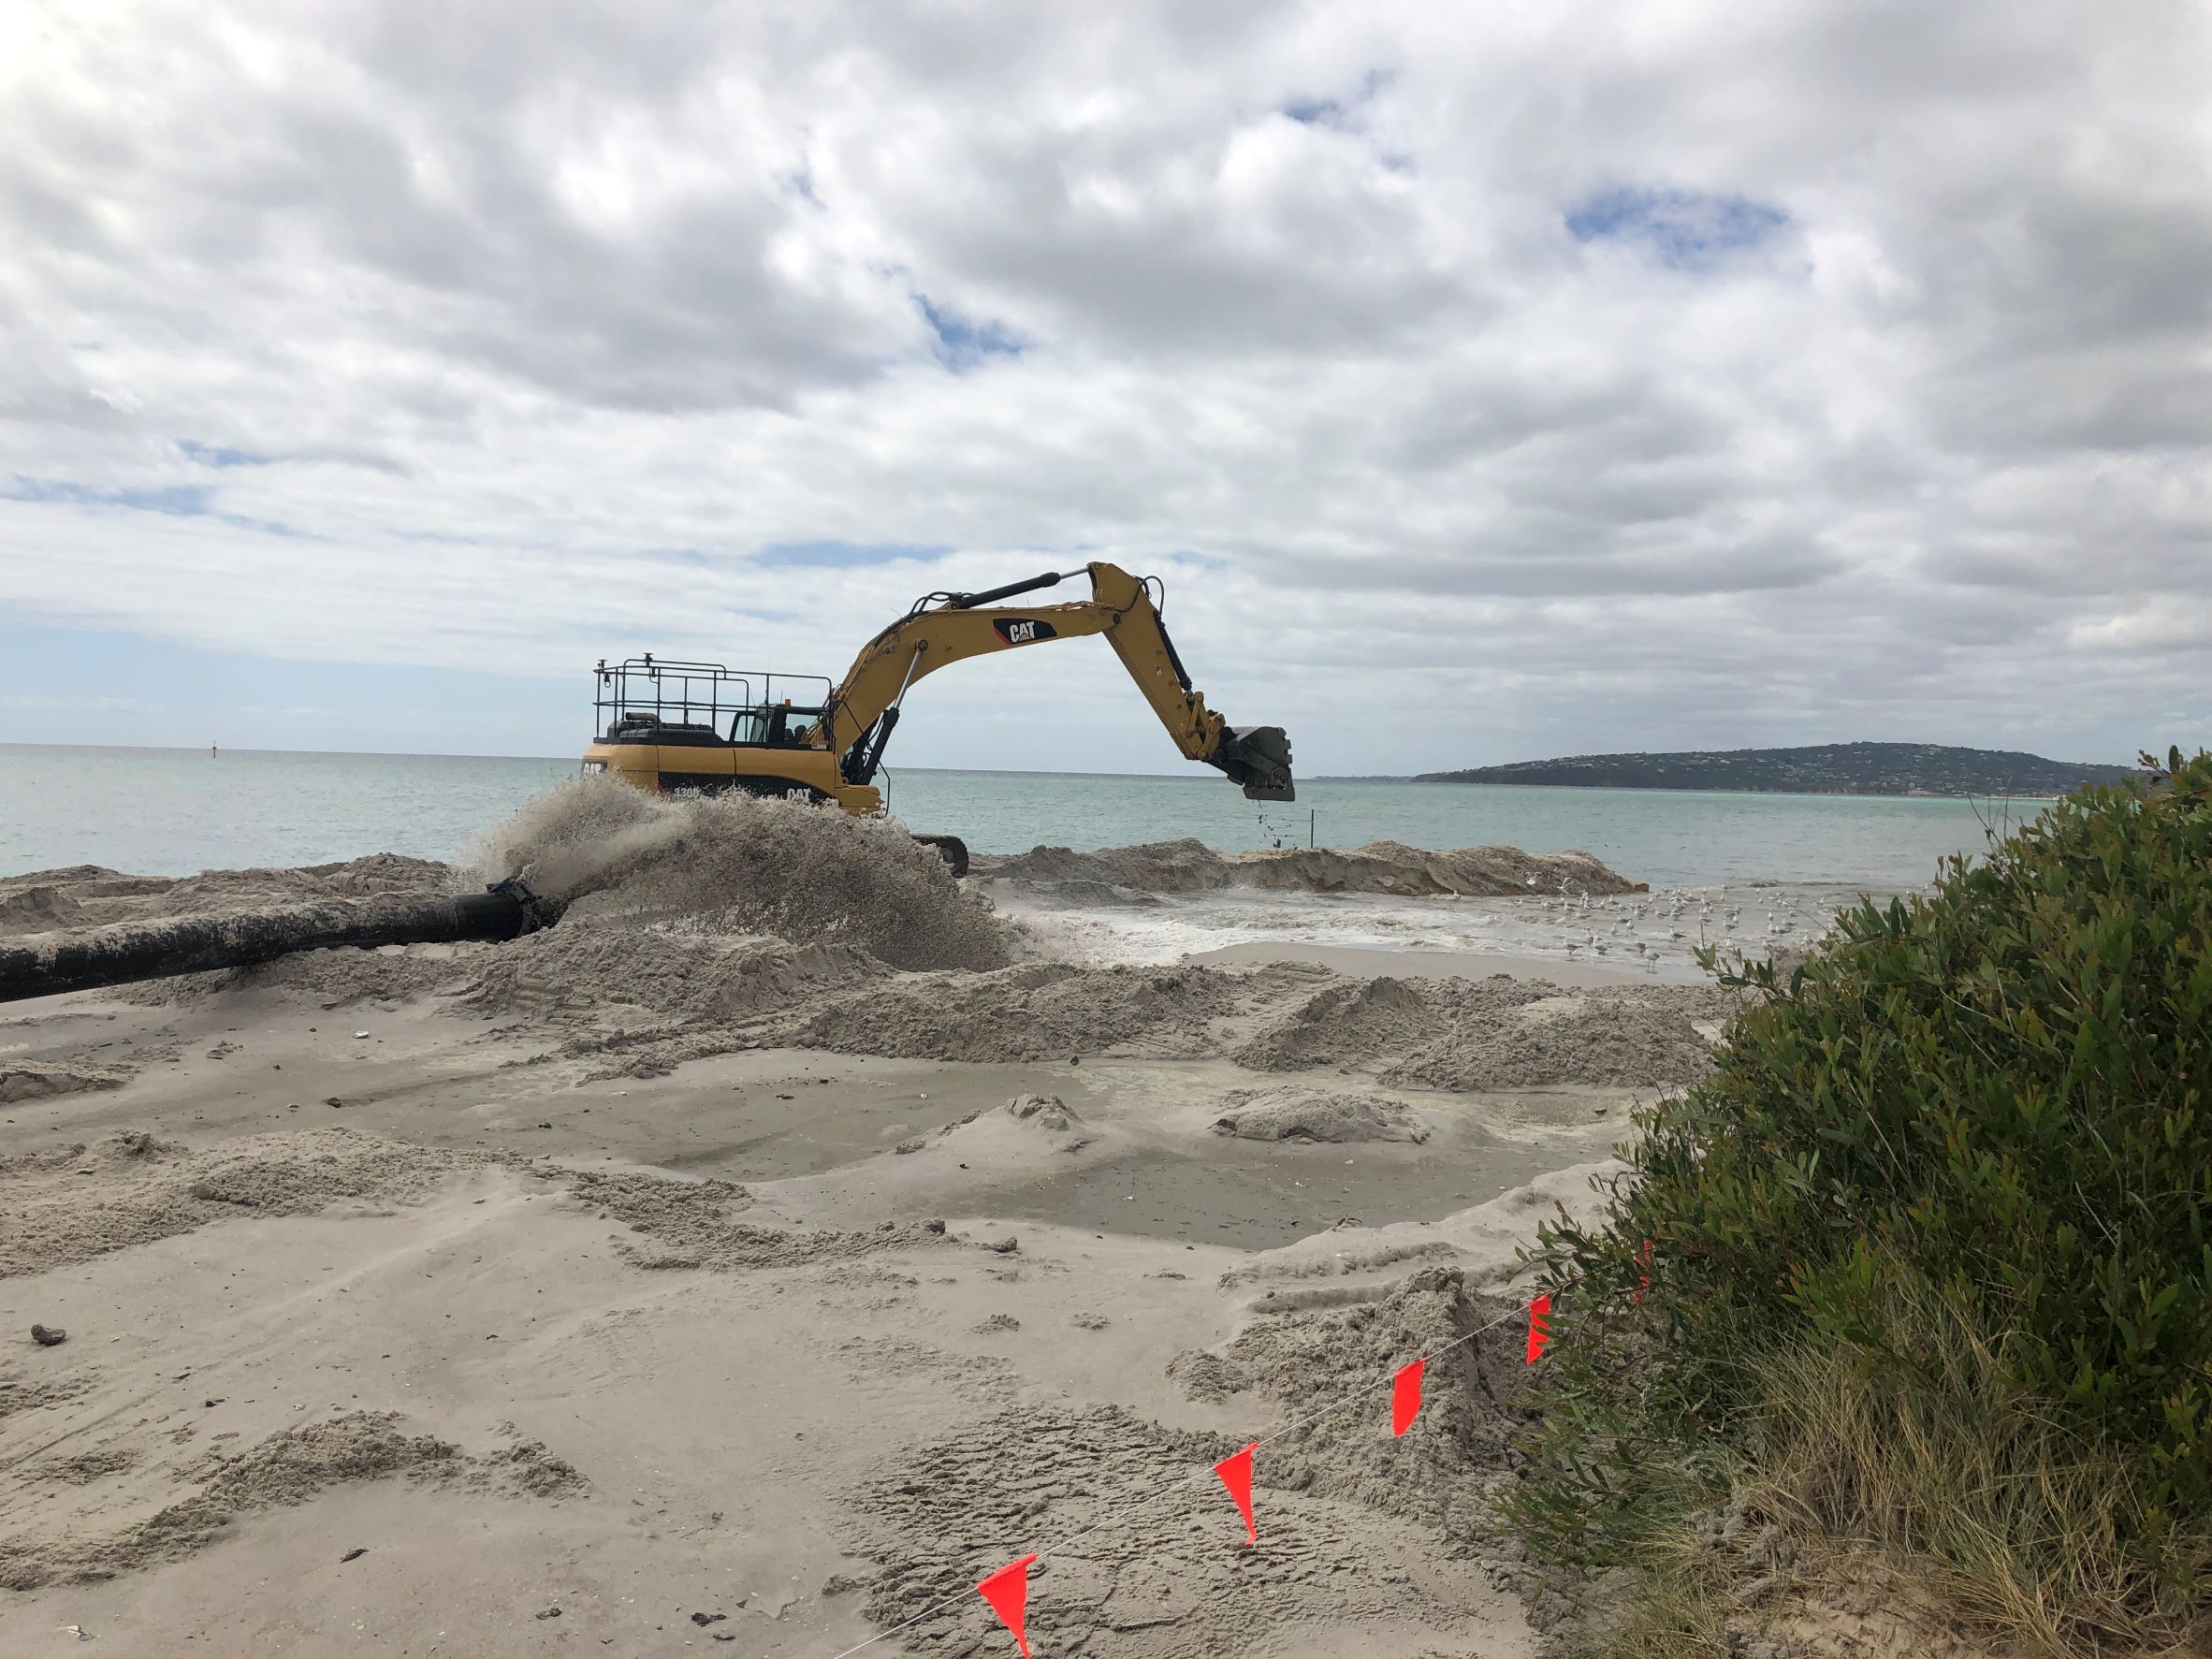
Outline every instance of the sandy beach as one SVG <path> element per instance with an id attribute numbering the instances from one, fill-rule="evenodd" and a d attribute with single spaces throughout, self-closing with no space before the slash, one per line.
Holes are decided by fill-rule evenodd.
<path id="1" fill-rule="evenodd" d="M 1548 1606 L 1486 1518 L 1485 1493 L 1513 1476 L 1521 1346 L 1515 1248 L 1556 1203 L 1583 1204 L 1637 1099 L 1696 1076 L 1729 1005 L 1712 986 L 1551 954 L 1229 942 L 1192 961 L 1101 960 L 1096 917 L 1157 909 L 1169 878 L 1127 859 L 1116 880 L 998 868 L 961 885 L 895 831 L 775 808 L 666 807 L 641 799 L 517 822 L 473 871 L 400 859 L 156 882 L 88 868 L 0 881 L 7 937 L 281 901 L 446 891 L 517 870 L 572 901 L 560 925 L 509 943 L 317 953 L 254 968 L 16 1004 L 0 1013 L 0 1647 L 16 1653 L 312 1652 L 840 1654 L 889 1630 L 871 1653 L 1013 1652 L 970 1586 L 1035 1550 L 1028 1634 L 1040 1655 L 1506 1655 L 1537 1652 Z M 1650 905 L 1592 860 L 1554 891 L 1553 945 L 1585 924 L 1583 894 Z M 1433 1369 L 1418 1432 L 1390 1437 L 1388 1378 L 1404 1361 L 1456 1342 Z M 1257 1438 L 1257 1548 L 1206 1466 Z M 1392 903 L 1507 907 L 1474 861 Z M 1343 872 L 1274 867 L 1273 908 L 1343 905 Z"/>

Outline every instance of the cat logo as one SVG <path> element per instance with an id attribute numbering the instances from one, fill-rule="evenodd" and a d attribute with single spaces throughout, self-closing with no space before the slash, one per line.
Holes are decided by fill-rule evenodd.
<path id="1" fill-rule="evenodd" d="M 1049 622 L 1032 618 L 997 618 L 993 624 L 995 630 L 1008 645 L 1021 645 L 1057 637 L 1056 632 Z"/>
<path id="2" fill-rule="evenodd" d="M 801 786 L 791 788 L 785 791 L 785 799 L 802 804 L 810 804 L 817 793 L 807 787 Z"/>

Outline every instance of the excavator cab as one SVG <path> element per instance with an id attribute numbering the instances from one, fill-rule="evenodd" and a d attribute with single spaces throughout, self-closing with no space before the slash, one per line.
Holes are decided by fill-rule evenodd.
<path id="1" fill-rule="evenodd" d="M 812 747 L 811 734 L 820 726 L 823 710 L 821 706 L 801 706 L 787 698 L 779 704 L 764 704 L 740 711 L 731 721 L 728 740 L 735 746 L 779 749 Z"/>
<path id="2" fill-rule="evenodd" d="M 858 814 L 880 810 L 880 792 L 847 788 L 822 736 L 832 687 L 827 677 L 735 671 L 720 663 L 657 659 L 649 654 L 618 663 L 599 662 L 595 698 L 598 735 L 584 756 L 584 771 L 615 775 L 640 787 L 663 793 L 735 791 L 820 803 L 832 800 Z"/>

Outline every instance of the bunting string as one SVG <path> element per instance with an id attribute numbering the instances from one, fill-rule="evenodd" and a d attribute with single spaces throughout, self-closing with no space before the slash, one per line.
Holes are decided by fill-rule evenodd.
<path id="1" fill-rule="evenodd" d="M 1026 1613 L 1027 1570 L 1034 1562 L 1068 1554 L 1133 1506 L 1163 1498 L 1212 1477 L 1228 1487 L 1248 1527 L 1248 1544 L 1258 1539 L 1249 1495 L 1253 1453 L 1296 1432 L 1342 1414 L 1372 1397 L 1363 1390 L 1280 1425 L 1218 1464 L 1202 1464 L 1181 1479 L 1109 1506 L 1109 1512 L 1076 1534 L 1014 1560 L 969 1590 L 951 1594 L 903 1621 L 832 1656 L 846 1659 L 962 1605 L 978 1594 L 1000 1615 L 1026 1658 L 1028 1652 L 1023 1623 Z M 1529 1320 L 1528 1363 L 1534 1364 L 1548 1338 L 1549 1296 L 1514 1308 L 1406 1363 L 1393 1374 L 1392 1432 L 1399 1436 L 1407 1432 L 1419 1409 L 1421 1378 L 1428 1363 L 1518 1317 Z M 1242 1477 L 1243 1496 L 1232 1480 L 1232 1475 Z"/>

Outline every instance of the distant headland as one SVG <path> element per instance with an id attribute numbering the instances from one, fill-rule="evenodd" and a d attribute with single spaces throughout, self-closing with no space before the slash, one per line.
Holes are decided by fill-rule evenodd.
<path id="1" fill-rule="evenodd" d="M 1413 781 L 1901 796 L 2056 796 L 2090 782 L 2109 783 L 2142 775 L 2136 767 L 2107 764 L 2058 762 L 2025 752 L 1899 742 L 1861 742 L 1794 748 L 1577 756 L 1417 775 Z"/>

